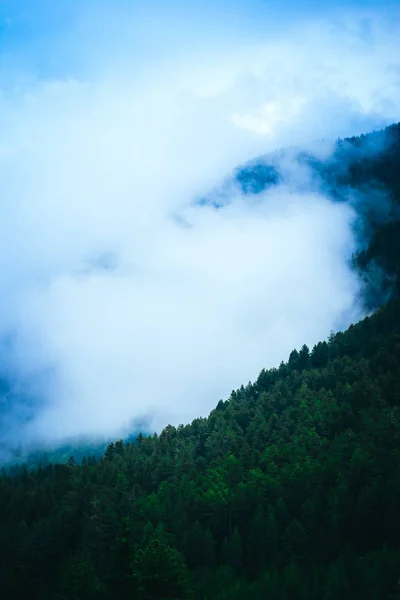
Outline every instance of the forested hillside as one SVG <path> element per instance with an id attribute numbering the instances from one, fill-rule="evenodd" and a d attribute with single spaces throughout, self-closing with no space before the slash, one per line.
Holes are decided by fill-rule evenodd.
<path id="1" fill-rule="evenodd" d="M 255 382 L 232 392 L 228 400 L 219 402 L 208 418 L 195 419 L 191 424 L 165 428 L 160 435 L 138 436 L 136 441 L 111 443 L 102 458 L 86 457 L 79 465 L 72 459 L 65 464 L 48 464 L 33 470 L 23 465 L 2 473 L 0 481 L 0 588 L 2 597 L 37 600 L 165 599 L 238 600 L 244 597 L 273 600 L 400 599 L 400 301 L 397 294 L 400 257 L 396 216 L 400 175 L 399 126 L 394 126 L 378 154 L 359 156 L 347 172 L 345 186 L 360 189 L 369 180 L 369 189 L 384 189 L 393 204 L 382 223 L 371 213 L 368 243 L 354 258 L 354 266 L 367 274 L 373 262 L 385 275 L 378 283 L 391 290 L 391 299 L 371 316 L 309 349 L 305 346 L 292 351 L 286 363 L 260 373 Z M 365 147 L 366 141 L 358 138 L 338 144 L 338 153 L 343 146 Z"/>
<path id="2" fill-rule="evenodd" d="M 136 443 L 111 443 L 102 459 L 87 458 L 81 464 L 49 465 L 33 473 L 24 468 L 1 478 L 1 588 L 6 598 L 187 598 L 193 589 L 196 598 L 242 598 L 245 593 L 254 598 L 400 598 L 400 340 L 400 303 L 393 302 L 371 317 L 309 350 L 304 346 L 278 368 L 261 372 L 256 382 L 233 392 L 227 402 L 220 402 L 208 419 L 196 419 L 191 425 L 165 428 L 159 436 L 139 437 Z"/>
<path id="3" fill-rule="evenodd" d="M 290 190 L 322 193 L 327 195 L 336 202 L 351 203 L 357 215 L 355 226 L 357 237 L 358 249 L 354 257 L 354 266 L 365 278 L 364 301 L 369 310 L 376 308 L 398 290 L 394 290 L 399 275 L 400 229 L 400 123 L 389 126 L 383 130 L 356 137 L 337 140 L 327 157 L 323 155 L 324 142 L 315 143 L 313 150 L 305 151 L 295 147 L 282 150 L 255 159 L 237 169 L 233 175 L 233 183 L 246 195 L 256 197 L 282 183 Z M 220 206 L 228 202 L 232 188 L 232 179 L 228 179 L 220 189 L 204 201 Z"/>

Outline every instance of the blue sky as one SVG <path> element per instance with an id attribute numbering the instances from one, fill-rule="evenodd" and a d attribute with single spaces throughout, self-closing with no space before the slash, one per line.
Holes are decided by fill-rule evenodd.
<path id="1" fill-rule="evenodd" d="M 279 364 L 294 347 L 314 343 L 361 315 L 356 300 L 360 283 L 347 266 L 354 247 L 352 208 L 335 205 L 330 198 L 306 189 L 306 174 L 293 165 L 284 165 L 301 184 L 302 193 L 289 192 L 284 184 L 262 196 L 256 205 L 234 188 L 223 210 L 194 203 L 221 182 L 238 164 L 276 148 L 296 144 L 308 147 L 319 137 L 327 141 L 319 151 L 329 158 L 334 138 L 368 131 L 400 119 L 400 60 L 398 50 L 398 9 L 395 4 L 366 2 L 343 3 L 234 1 L 177 3 L 112 1 L 0 2 L 0 335 L 12 335 L 15 343 L 6 358 L 19 385 L 34 389 L 41 405 L 28 427 L 15 423 L 27 441 L 59 441 L 75 435 L 117 435 L 135 421 L 149 418 L 155 429 L 204 415 L 233 388 L 255 377 L 262 367 Z"/>
<path id="2" fill-rule="evenodd" d="M 41 75 L 80 73 L 80 57 L 74 52 L 73 43 L 82 43 L 81 36 L 100 36 L 106 45 L 117 46 L 132 41 L 132 23 L 136 21 L 135 36 L 142 41 L 145 36 L 155 49 L 174 45 L 177 32 L 180 41 L 192 42 L 197 39 L 204 44 L 204 36 L 223 39 L 235 36 L 249 35 L 254 38 L 287 29 L 293 22 L 318 18 L 339 18 L 345 14 L 364 14 L 367 20 L 377 14 L 383 16 L 398 12 L 397 1 L 362 0 L 350 2 L 327 2 L 295 0 L 286 3 L 261 0 L 221 0 L 217 2 L 181 1 L 166 2 L 159 0 L 146 1 L 132 0 L 43 0 L 3 0 L 0 4 L 0 29 L 3 67 L 16 66 Z M 101 49 L 97 47 L 95 51 L 101 54 Z"/>

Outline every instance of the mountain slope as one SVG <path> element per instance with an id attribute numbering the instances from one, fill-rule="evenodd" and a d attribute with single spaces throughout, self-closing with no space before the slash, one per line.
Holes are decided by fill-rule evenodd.
<path id="1" fill-rule="evenodd" d="M 277 369 L 262 371 L 256 382 L 233 392 L 228 401 L 219 403 L 208 419 L 196 419 L 191 425 L 165 428 L 160 436 L 139 437 L 137 443 L 111 443 L 102 459 L 86 459 L 82 465 L 49 465 L 33 474 L 20 467 L 11 477 L 4 474 L 0 482 L 2 571 L 0 584 L 8 599 L 29 593 L 30 598 L 108 597 L 127 598 L 129 593 L 154 599 L 155 574 L 169 555 L 171 562 L 166 578 L 177 578 L 176 585 L 194 589 L 198 598 L 241 598 L 245 592 L 255 598 L 384 598 L 398 590 L 400 543 L 400 303 L 392 302 L 373 316 L 317 345 L 310 353 L 306 347 L 292 352 L 288 361 Z M 65 577 L 80 589 L 80 595 L 67 596 Z M 127 587 L 122 595 L 115 591 L 123 579 Z"/>
<path id="2" fill-rule="evenodd" d="M 400 168 L 400 123 L 378 132 L 338 141 L 332 145 L 317 143 L 308 151 L 292 148 L 276 152 L 254 160 L 236 170 L 220 190 L 215 190 L 201 202 L 223 205 L 235 198 L 234 190 L 238 189 L 246 194 L 250 203 L 269 199 L 261 197 L 259 193 L 281 183 L 288 191 L 325 194 L 339 202 L 351 203 L 357 215 L 355 226 L 357 237 L 357 251 L 353 259 L 353 265 L 362 275 L 364 282 L 363 299 L 368 310 L 375 309 L 391 297 L 396 289 L 399 274 L 396 265 L 399 252 L 400 228 Z M 64 461 L 72 453 L 78 460 L 84 451 L 100 455 L 104 450 L 105 440 L 86 440 L 83 444 L 77 440 L 61 449 L 43 449 L 29 456 L 21 438 L 16 439 L 15 433 L 22 429 L 21 425 L 33 419 L 43 405 L 36 380 L 45 382 L 49 377 L 49 373 L 35 373 L 32 381 L 21 381 L 9 364 L 13 351 L 13 335 L 0 341 L 0 461 L 19 461 L 26 459 L 33 464 L 50 460 Z"/>
<path id="3" fill-rule="evenodd" d="M 364 301 L 368 309 L 375 309 L 398 291 L 398 265 L 400 230 L 400 122 L 376 132 L 337 141 L 332 147 L 322 142 L 313 144 L 313 148 L 306 151 L 296 148 L 285 149 L 255 159 L 237 169 L 221 188 L 202 201 L 221 206 L 228 202 L 236 186 L 244 194 L 255 197 L 283 183 L 288 190 L 296 192 L 313 192 L 325 194 L 335 201 L 352 204 L 357 216 L 355 226 L 358 249 L 354 257 L 354 267 L 361 273 L 364 280 Z"/>
<path id="4" fill-rule="evenodd" d="M 372 263 L 377 264 L 390 282 L 392 299 L 375 314 L 309 349 L 305 346 L 291 352 L 287 362 L 274 369 L 262 370 L 256 381 L 232 392 L 228 400 L 219 402 L 208 418 L 195 419 L 190 425 L 165 428 L 160 435 L 138 436 L 135 441 L 110 443 L 103 457 L 87 457 L 78 466 L 72 458 L 65 464 L 48 464 L 33 470 L 21 465 L 0 477 L 0 587 L 5 598 L 58 599 L 198 598 L 204 600 L 237 600 L 246 595 L 254 599 L 325 600 L 362 598 L 369 600 L 400 598 L 400 302 L 395 284 L 400 262 L 395 209 L 380 222 L 374 210 L 368 218 L 371 226 L 367 245 L 354 259 L 354 266 L 368 273 Z M 370 181 L 392 182 L 384 194 L 392 194 L 393 208 L 398 201 L 396 176 L 371 175 Z M 387 163 L 378 158 L 361 177 L 385 171 Z M 391 171 L 400 165 L 400 156 L 391 163 Z M 350 142 L 365 149 L 365 140 Z M 385 235 L 392 226 L 394 233 Z"/>

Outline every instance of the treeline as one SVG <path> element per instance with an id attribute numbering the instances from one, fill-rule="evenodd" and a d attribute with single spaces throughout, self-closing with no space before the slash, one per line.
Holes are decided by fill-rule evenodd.
<path id="1" fill-rule="evenodd" d="M 400 303 L 392 302 L 373 316 L 315 346 L 310 352 L 305 345 L 277 369 L 262 370 L 256 382 L 233 392 L 226 402 L 221 401 L 207 419 L 195 419 L 191 425 L 165 428 L 160 435 L 140 436 L 135 443 L 110 443 L 103 458 L 49 465 L 32 472 L 21 466 L 11 476 L 4 472 L 0 481 L 0 588 L 5 598 L 53 599 L 158 598 L 240 599 L 246 594 L 253 598 L 294 599 L 400 598 Z"/>
<path id="2" fill-rule="evenodd" d="M 364 299 L 366 306 L 370 309 L 375 309 L 390 297 L 398 294 L 400 242 L 400 123 L 389 126 L 383 130 L 356 137 L 337 140 L 329 159 L 322 159 L 310 152 L 305 152 L 295 148 L 280 151 L 251 162 L 236 171 L 235 178 L 241 190 L 247 194 L 259 194 L 282 182 L 298 191 L 299 183 L 297 173 L 298 167 L 308 169 L 305 190 L 325 193 L 338 202 L 351 202 L 357 213 L 356 228 L 359 248 L 353 259 L 354 268 L 363 273 L 365 282 Z M 294 165 L 294 173 L 291 177 L 290 167 L 285 179 L 281 171 L 281 165 Z"/>
<path id="3" fill-rule="evenodd" d="M 321 158 L 316 154 L 296 148 L 291 148 L 274 152 L 254 160 L 236 170 L 234 176 L 242 191 L 248 194 L 258 194 L 283 181 L 285 174 L 281 172 L 283 166 L 287 176 L 291 174 L 290 164 L 304 166 L 310 169 L 310 176 L 306 182 L 307 189 L 324 190 L 339 200 L 346 201 L 351 191 L 363 191 L 380 190 L 391 198 L 400 198 L 400 174 L 399 170 L 400 152 L 400 122 L 381 130 L 364 135 L 337 140 L 329 157 Z M 300 183 L 297 178 L 293 178 L 293 184 L 297 189 Z M 372 212 L 377 212 L 378 207 L 370 205 Z M 290 176 L 285 184 L 291 185 Z"/>
<path id="4" fill-rule="evenodd" d="M 398 188 L 400 157 L 398 150 L 399 126 L 393 126 L 382 144 L 382 133 L 337 143 L 337 153 L 354 146 L 359 154 L 351 169 L 340 167 L 348 188 L 370 178 L 370 190 L 383 186 L 393 201 L 393 214 L 381 224 L 371 212 L 369 245 L 354 257 L 354 266 L 367 275 L 377 268 L 391 300 L 372 316 L 310 349 L 306 346 L 292 351 L 287 362 L 274 369 L 262 370 L 256 381 L 232 392 L 228 400 L 219 402 L 208 418 L 195 419 L 190 425 L 168 426 L 158 435 L 138 436 L 136 441 L 111 443 L 102 457 L 86 457 L 78 465 L 72 457 L 66 464 L 46 464 L 33 469 L 25 465 L 2 471 L 0 479 L 0 588 L 2 598 L 40 600 L 157 600 L 194 598 L 200 600 L 240 600 L 245 596 L 257 600 L 354 600 L 400 600 L 400 301 L 397 296 L 400 252 L 395 206 L 399 203 Z M 387 156 L 368 165 L 371 145 Z"/>

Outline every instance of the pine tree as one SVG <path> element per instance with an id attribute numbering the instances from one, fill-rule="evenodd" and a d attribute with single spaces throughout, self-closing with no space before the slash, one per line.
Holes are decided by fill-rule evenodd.
<path id="1" fill-rule="evenodd" d="M 174 548 L 168 546 L 157 538 L 152 538 L 146 548 L 138 550 L 135 555 L 134 566 L 134 578 L 137 584 L 138 592 L 138 597 L 141 600 L 183 600 L 194 597 L 190 588 L 187 570 L 182 555 Z"/>

